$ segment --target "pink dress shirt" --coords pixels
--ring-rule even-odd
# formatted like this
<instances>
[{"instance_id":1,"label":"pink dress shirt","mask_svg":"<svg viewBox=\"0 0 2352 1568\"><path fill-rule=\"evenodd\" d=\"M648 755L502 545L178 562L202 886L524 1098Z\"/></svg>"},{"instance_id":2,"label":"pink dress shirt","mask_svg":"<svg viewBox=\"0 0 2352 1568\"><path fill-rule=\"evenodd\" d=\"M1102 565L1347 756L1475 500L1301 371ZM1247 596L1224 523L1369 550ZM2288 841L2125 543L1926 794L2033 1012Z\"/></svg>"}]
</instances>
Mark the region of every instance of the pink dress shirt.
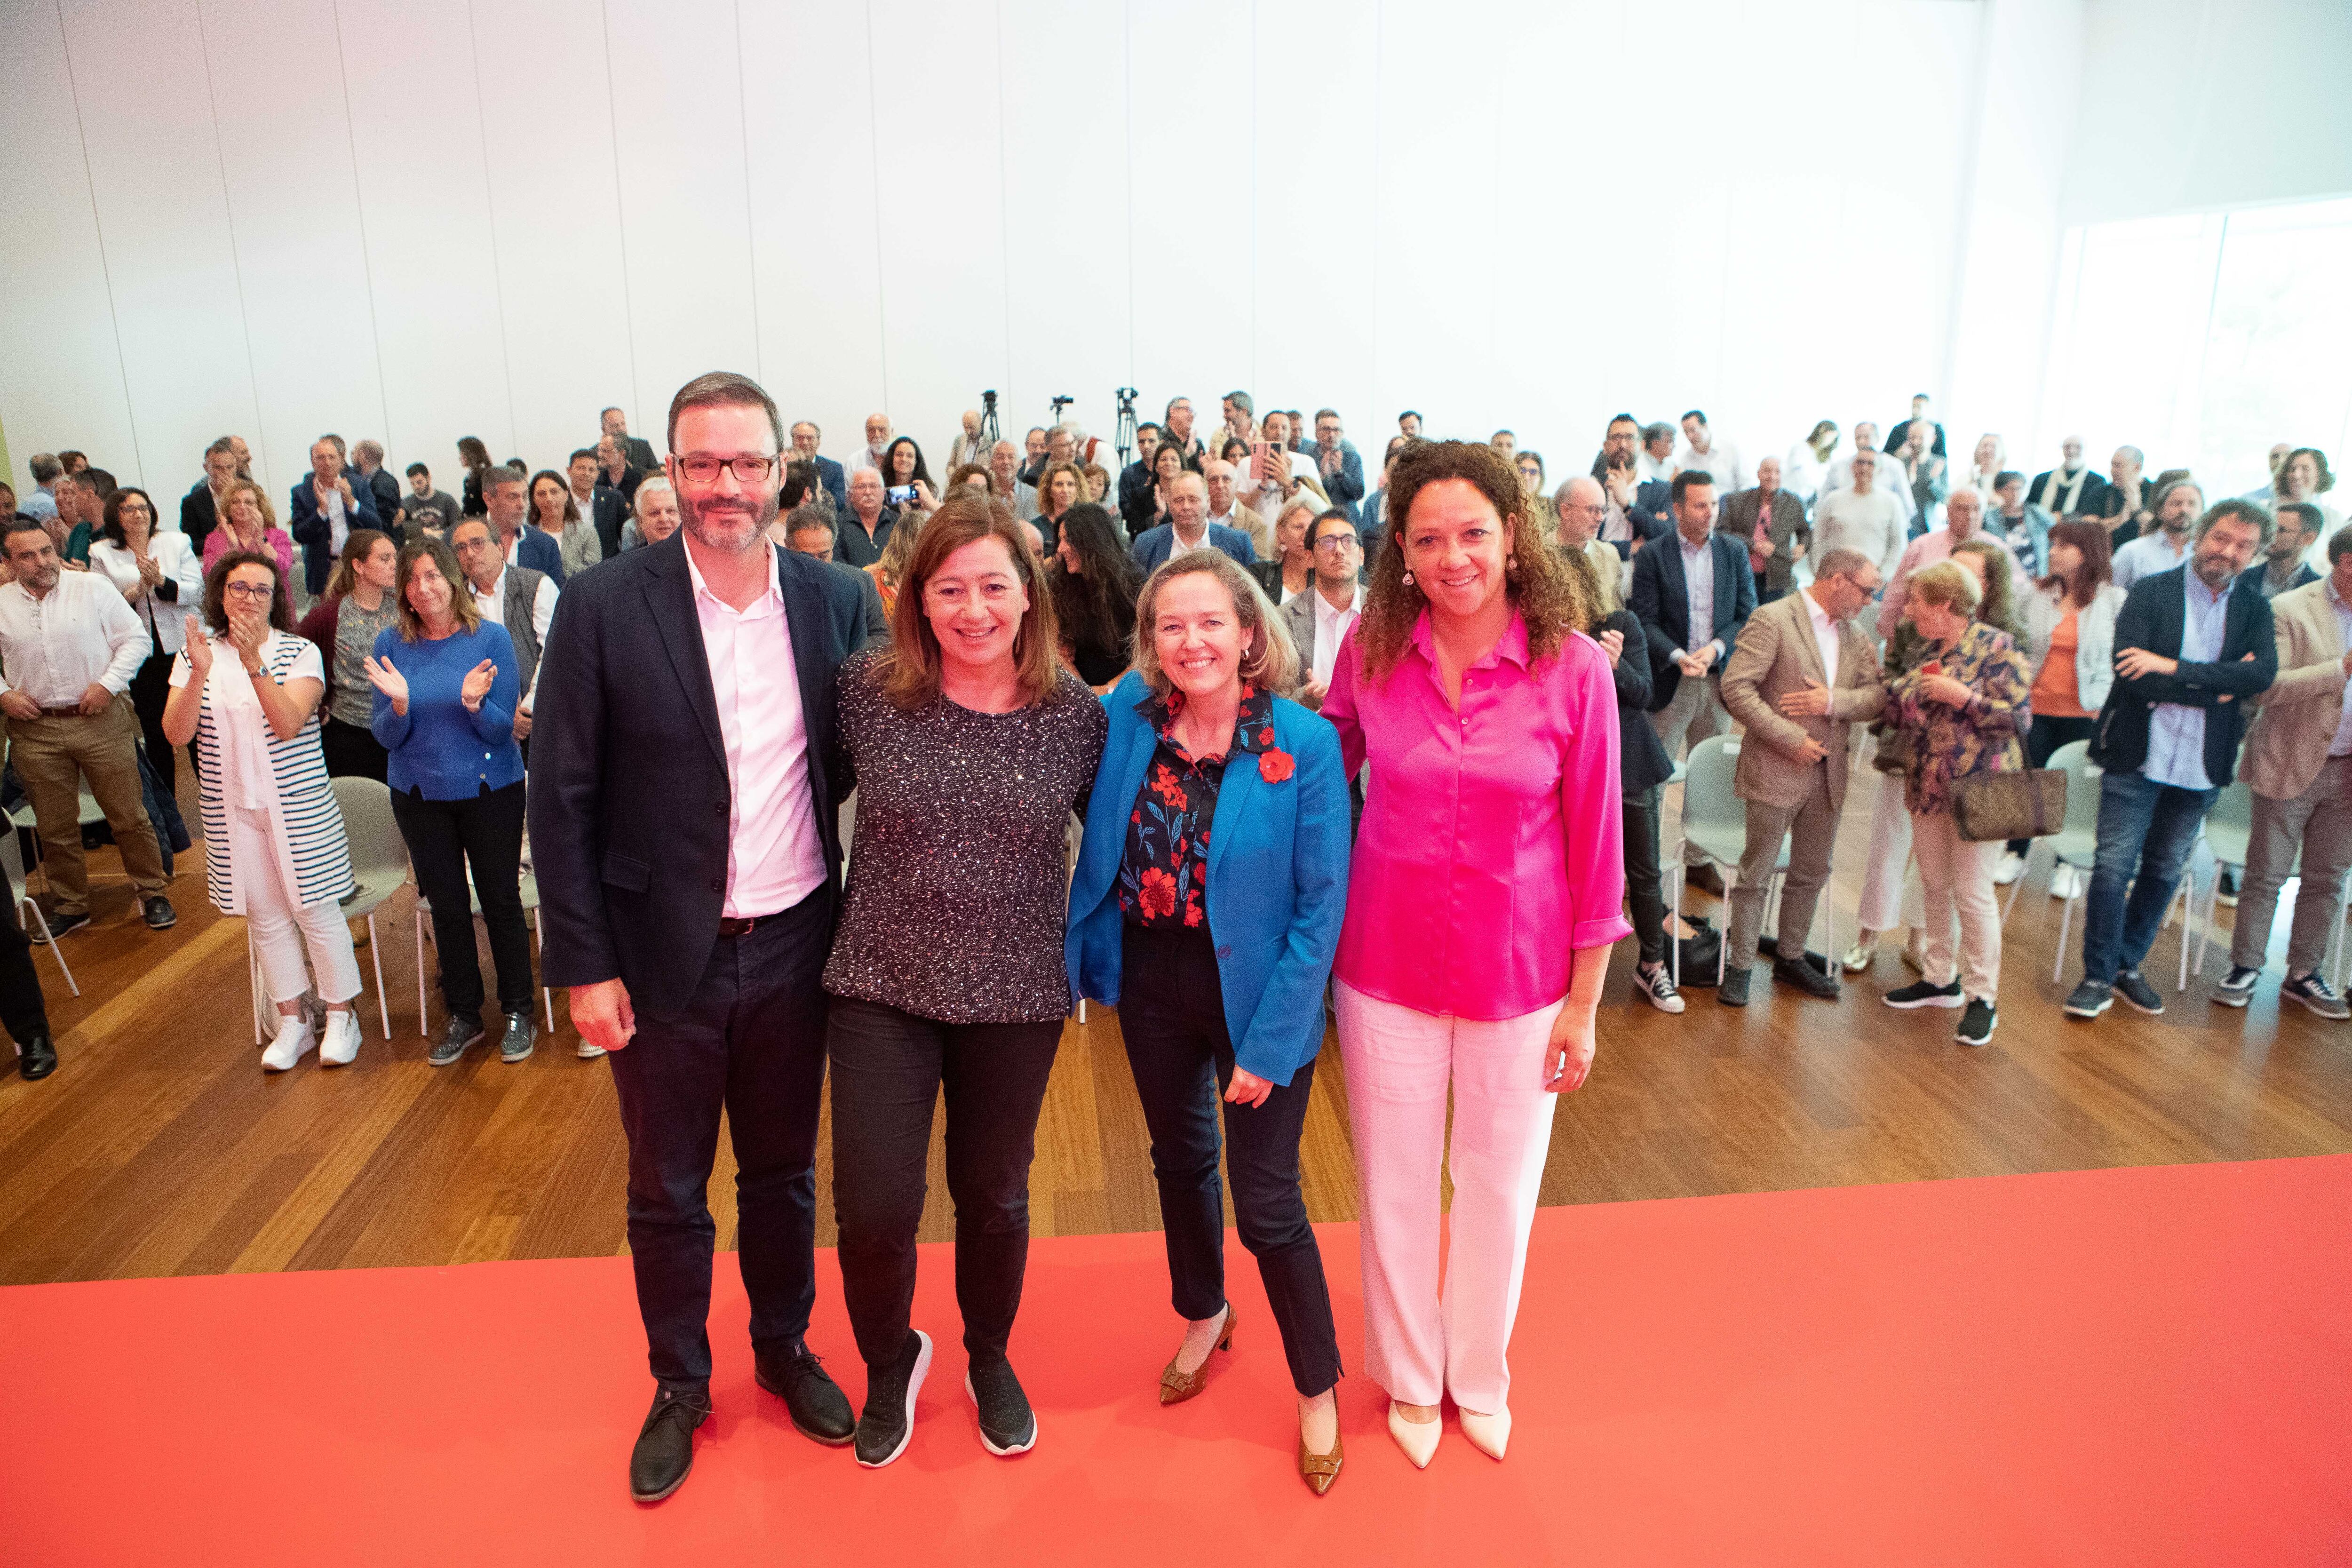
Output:
<instances>
[{"instance_id":1,"label":"pink dress shirt","mask_svg":"<svg viewBox=\"0 0 2352 1568\"><path fill-rule=\"evenodd\" d=\"M825 881L825 867L807 767L808 733L789 629L771 543L767 545L767 592L740 612L709 591L689 548L687 560L725 750L730 793L729 870L723 916L742 919L774 914L796 905Z\"/></svg>"},{"instance_id":2,"label":"pink dress shirt","mask_svg":"<svg viewBox=\"0 0 2352 1568\"><path fill-rule=\"evenodd\" d=\"M1884 592L1878 623L1882 641L1893 637L1908 597L1910 578L1919 570L1951 558L1956 543L1948 526L1934 529L1910 542ZM2021 563L2004 549L2002 553L2009 558L2012 605L2021 605L2032 586ZM2002 542L1979 529L1970 538L1981 538L1999 546Z\"/></svg>"},{"instance_id":3,"label":"pink dress shirt","mask_svg":"<svg viewBox=\"0 0 2352 1568\"><path fill-rule=\"evenodd\" d=\"M1337 728L1349 773L1372 767L1334 973L1359 992L1429 1015L1492 1021L1518 1017L1558 1002L1569 992L1573 950L1610 945L1633 931L1624 915L1618 721L1612 671L1597 643L1578 633L1552 658L1531 664L1527 626L1516 613L1496 648L1464 673L1459 712L1446 701L1424 612L1402 658L1382 683L1366 684L1356 631L1343 648L1321 712Z\"/></svg>"}]
</instances>

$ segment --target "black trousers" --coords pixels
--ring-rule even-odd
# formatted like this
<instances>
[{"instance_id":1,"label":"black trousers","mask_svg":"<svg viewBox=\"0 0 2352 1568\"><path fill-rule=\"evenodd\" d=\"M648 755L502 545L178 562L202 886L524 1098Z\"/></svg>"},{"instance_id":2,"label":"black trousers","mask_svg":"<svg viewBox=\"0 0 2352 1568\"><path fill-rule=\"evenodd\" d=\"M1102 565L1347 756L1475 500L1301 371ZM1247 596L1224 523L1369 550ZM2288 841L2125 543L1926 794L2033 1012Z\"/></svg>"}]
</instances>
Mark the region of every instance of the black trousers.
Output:
<instances>
[{"instance_id":1,"label":"black trousers","mask_svg":"<svg viewBox=\"0 0 2352 1568\"><path fill-rule=\"evenodd\" d=\"M869 1366L887 1365L898 1356L908 1335L917 1268L917 1235L927 1190L927 1156L935 1104L945 1091L945 1173L956 1214L955 1279L968 1355L981 1361L1003 1360L1021 1299L1029 1238L1028 1179L1038 1119L1064 1021L950 1025L870 1002L835 997L828 1026L834 1187L845 1298L860 1353Z\"/></svg>"},{"instance_id":2,"label":"black trousers","mask_svg":"<svg viewBox=\"0 0 2352 1568\"><path fill-rule=\"evenodd\" d=\"M370 728L329 718L321 727L321 743L329 777L361 776L388 783L388 752L375 739Z\"/></svg>"},{"instance_id":3,"label":"black trousers","mask_svg":"<svg viewBox=\"0 0 2352 1568\"><path fill-rule=\"evenodd\" d=\"M1122 1037L1149 1130L1176 1312L1191 1321L1213 1317L1225 1303L1224 1238L1219 1164L1219 1109L1239 1236L1256 1260L1297 1392L1310 1397L1334 1386L1342 1370L1325 1273L1301 1193L1298 1146L1317 1064L1310 1059L1256 1108L1222 1102L1234 1068L1213 938L1208 930L1150 931L1129 925L1123 934L1119 1019Z\"/></svg>"},{"instance_id":4,"label":"black trousers","mask_svg":"<svg viewBox=\"0 0 2352 1568\"><path fill-rule=\"evenodd\" d=\"M737 1165L739 1262L750 1305L750 1335L755 1350L792 1352L805 1335L814 1300L815 1151L824 1082L826 1000L819 983L833 935L835 895L823 888L790 910L740 937L719 937L686 1010L668 1018L636 1013L637 1032L625 1047L609 1056L629 1150L627 1232L652 1373L665 1389L691 1393L707 1387L712 1369L707 1325L716 1229L706 1200L723 1109Z\"/></svg>"},{"instance_id":5,"label":"black trousers","mask_svg":"<svg viewBox=\"0 0 2352 1568\"><path fill-rule=\"evenodd\" d=\"M151 764L155 768L169 793L176 794L176 767L173 748L163 736L163 712L169 695L169 676L175 656L153 653L134 674L128 689Z\"/></svg>"},{"instance_id":6,"label":"black trousers","mask_svg":"<svg viewBox=\"0 0 2352 1568\"><path fill-rule=\"evenodd\" d=\"M392 792L394 814L410 854L420 890L431 904L443 999L450 1016L469 1016L481 1012L484 992L473 929L471 898L478 894L496 967L500 1010L530 1013L534 1007L530 932L520 897L520 859L525 813L525 785L520 783L461 800L429 800L414 792Z\"/></svg>"},{"instance_id":7,"label":"black trousers","mask_svg":"<svg viewBox=\"0 0 2352 1568\"><path fill-rule=\"evenodd\" d=\"M5 921L0 921L0 1025L17 1044L50 1033L42 993L30 950L30 944L19 922L19 911L12 905Z\"/></svg>"},{"instance_id":8,"label":"black trousers","mask_svg":"<svg viewBox=\"0 0 2352 1568\"><path fill-rule=\"evenodd\" d=\"M2097 716L2035 716L2024 740L2030 767L2043 768L2056 750L2075 741L2091 741L2096 736ZM2031 847L2031 839L2009 840L2006 849L2023 856Z\"/></svg>"},{"instance_id":9,"label":"black trousers","mask_svg":"<svg viewBox=\"0 0 2352 1568\"><path fill-rule=\"evenodd\" d=\"M1622 795L1622 839L1631 920L1639 945L1640 962L1647 964L1664 961L1666 909L1663 894L1660 840L1663 784L1641 792Z\"/></svg>"}]
</instances>

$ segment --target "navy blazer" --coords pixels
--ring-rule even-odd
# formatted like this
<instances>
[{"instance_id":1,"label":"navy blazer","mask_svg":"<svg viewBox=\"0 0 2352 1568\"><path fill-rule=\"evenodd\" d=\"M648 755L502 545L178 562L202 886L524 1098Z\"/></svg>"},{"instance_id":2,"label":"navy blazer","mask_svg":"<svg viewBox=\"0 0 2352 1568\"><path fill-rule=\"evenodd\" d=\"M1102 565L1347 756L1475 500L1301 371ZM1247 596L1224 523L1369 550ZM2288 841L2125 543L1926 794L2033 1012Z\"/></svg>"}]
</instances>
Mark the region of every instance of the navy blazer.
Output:
<instances>
[{"instance_id":1,"label":"navy blazer","mask_svg":"<svg viewBox=\"0 0 2352 1568\"><path fill-rule=\"evenodd\" d=\"M2242 575L2233 582L2225 609L2224 637L2220 658L2211 662L2180 662L2175 673L2128 679L2118 673L2103 707L2090 751L2090 759L2109 772L2139 773L2147 762L2153 708L2161 703L2205 709L2204 762L2208 779L2214 787L2230 784L2255 696L2268 689L2276 677L2277 655L2271 603ZM2118 615L2112 645L2117 654L2135 647L2177 659L2181 649L2186 620L2186 564L2135 581Z\"/></svg>"},{"instance_id":2,"label":"navy blazer","mask_svg":"<svg viewBox=\"0 0 2352 1568\"><path fill-rule=\"evenodd\" d=\"M589 519L599 536L603 558L608 559L620 553L622 531L631 513L630 500L624 492L600 477L592 494L593 517Z\"/></svg>"},{"instance_id":3,"label":"navy blazer","mask_svg":"<svg viewBox=\"0 0 2352 1568\"><path fill-rule=\"evenodd\" d=\"M514 563L547 575L562 589L567 584L562 560L561 549L553 538L534 524L526 524L518 537L518 547L511 558Z\"/></svg>"},{"instance_id":4,"label":"navy blazer","mask_svg":"<svg viewBox=\"0 0 2352 1568\"><path fill-rule=\"evenodd\" d=\"M1647 635L1652 688L1648 711L1662 711L1672 702L1682 674L1673 657L1685 651L1689 625L1688 590L1681 560L1679 536L1668 535L1649 542L1635 557L1629 607ZM1707 541L1714 560L1713 626L1710 636L1722 643L1724 650L1712 668L1719 671L1758 603L1747 547L1726 534L1712 531Z\"/></svg>"},{"instance_id":5,"label":"navy blazer","mask_svg":"<svg viewBox=\"0 0 2352 1568\"><path fill-rule=\"evenodd\" d=\"M1617 630L1622 639L1622 651L1612 676L1620 731L1621 795L1637 795L1670 779L1674 765L1654 727L1645 717L1653 688L1643 631L1630 611L1621 609L1609 616L1593 632L1596 640L1601 631Z\"/></svg>"},{"instance_id":6,"label":"navy blazer","mask_svg":"<svg viewBox=\"0 0 2352 1568\"><path fill-rule=\"evenodd\" d=\"M334 561L331 521L318 507L311 475L307 474L292 488L289 507L289 533L302 549L306 590L314 596L322 595ZM349 528L383 529L368 477L351 468L342 476L351 485L355 505L347 520ZM396 523L391 531L397 540L401 535Z\"/></svg>"},{"instance_id":7,"label":"navy blazer","mask_svg":"<svg viewBox=\"0 0 2352 1568\"><path fill-rule=\"evenodd\" d=\"M814 460L818 471L820 485L832 500L836 517L845 515L848 510L845 496L845 477L843 464L819 454Z\"/></svg>"},{"instance_id":8,"label":"navy blazer","mask_svg":"<svg viewBox=\"0 0 2352 1568\"><path fill-rule=\"evenodd\" d=\"M1144 531L1134 540L1130 552L1146 574L1166 561L1175 549L1173 523L1162 523ZM1213 522L1208 524L1202 546L1216 548L1244 566L1254 564L1257 559L1254 543L1246 532Z\"/></svg>"},{"instance_id":9,"label":"navy blazer","mask_svg":"<svg viewBox=\"0 0 2352 1568\"><path fill-rule=\"evenodd\" d=\"M1276 748L1291 755L1296 768L1289 777L1270 784L1245 752L1223 772L1208 842L1206 910L1230 1039L1238 1067L1277 1085L1288 1085L1299 1067L1318 1055L1324 1033L1324 998L1344 917L1351 838L1349 787L1336 731L1327 720L1286 698L1272 704ZM1109 728L1088 805L1070 895L1065 955L1073 994L1113 1005L1119 1002L1124 919L1116 894L1129 821L1158 742L1155 728L1137 709L1151 693L1141 675L1130 671L1105 699Z\"/></svg>"},{"instance_id":10,"label":"navy blazer","mask_svg":"<svg viewBox=\"0 0 2352 1568\"><path fill-rule=\"evenodd\" d=\"M637 1011L673 1017L691 1002L718 937L729 868L731 793L726 753L681 531L656 544L627 552L583 574L565 593L541 658L529 767L528 812L544 922L541 980L553 987L623 979ZM838 891L841 855L837 826L839 762L834 688L837 667L866 642L859 590L824 561L774 550L806 732L808 777L829 883Z\"/></svg>"},{"instance_id":11,"label":"navy blazer","mask_svg":"<svg viewBox=\"0 0 2352 1568\"><path fill-rule=\"evenodd\" d=\"M1637 483L1633 503L1626 511L1629 523L1644 542L1659 538L1673 529L1672 518L1668 510L1671 489L1670 482L1661 479ZM1628 545L1620 553L1631 553Z\"/></svg>"},{"instance_id":12,"label":"navy blazer","mask_svg":"<svg viewBox=\"0 0 2352 1568\"><path fill-rule=\"evenodd\" d=\"M1343 440L1340 447L1341 461L1339 472L1327 476L1322 473L1320 447L1311 445L1301 454L1312 459L1315 475L1333 504L1361 528L1360 504L1366 493L1361 458L1357 449Z\"/></svg>"}]
</instances>

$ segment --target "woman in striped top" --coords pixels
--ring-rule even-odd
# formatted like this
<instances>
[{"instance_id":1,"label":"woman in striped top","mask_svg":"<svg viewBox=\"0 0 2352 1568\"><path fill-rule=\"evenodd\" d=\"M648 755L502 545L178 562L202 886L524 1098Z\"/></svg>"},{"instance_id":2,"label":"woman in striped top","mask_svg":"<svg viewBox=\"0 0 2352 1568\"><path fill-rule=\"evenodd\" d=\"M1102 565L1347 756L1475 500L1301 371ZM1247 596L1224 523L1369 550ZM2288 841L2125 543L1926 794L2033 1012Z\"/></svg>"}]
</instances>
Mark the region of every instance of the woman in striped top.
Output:
<instances>
[{"instance_id":1,"label":"woman in striped top","mask_svg":"<svg viewBox=\"0 0 2352 1568\"><path fill-rule=\"evenodd\" d=\"M325 685L320 651L293 632L278 563L266 553L234 550L218 557L205 575L201 627L193 627L172 670L163 730L173 747L197 740L208 893L222 912L244 916L281 1023L262 1058L266 1070L286 1071L314 1047L326 1066L346 1065L355 1057L361 1032L352 1006L362 987L351 935L337 903L354 885L347 842L324 763L319 710ZM323 1040L308 999L313 982L324 1005Z\"/></svg>"}]
</instances>

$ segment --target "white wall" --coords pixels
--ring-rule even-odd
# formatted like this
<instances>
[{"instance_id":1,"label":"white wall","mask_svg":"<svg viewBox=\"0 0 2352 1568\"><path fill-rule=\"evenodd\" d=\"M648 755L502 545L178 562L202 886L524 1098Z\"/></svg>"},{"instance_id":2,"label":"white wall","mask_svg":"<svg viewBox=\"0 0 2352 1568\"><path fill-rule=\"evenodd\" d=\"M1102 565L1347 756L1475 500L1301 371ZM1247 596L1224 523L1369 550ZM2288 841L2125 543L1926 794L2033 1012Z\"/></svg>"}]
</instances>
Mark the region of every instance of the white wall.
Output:
<instances>
[{"instance_id":1,"label":"white wall","mask_svg":"<svg viewBox=\"0 0 2352 1568\"><path fill-rule=\"evenodd\" d=\"M2080 133L2066 187L2065 221L2080 224L2352 194L2352 5L2343 0L2085 0L2086 56Z\"/></svg>"},{"instance_id":2,"label":"white wall","mask_svg":"<svg viewBox=\"0 0 2352 1568\"><path fill-rule=\"evenodd\" d=\"M27 0L0 8L12 91L0 100L0 207L18 242L0 248L0 412L15 458L70 445L167 494L193 482L206 439L247 433L273 488L291 483L319 431L373 437L454 479L456 437L557 464L613 401L658 446L668 394L705 368L750 371L845 452L877 405L940 461L958 413L994 386L1014 435L1066 391L1090 428L1108 434L1115 384L1139 386L1147 416L1181 392L1213 421L1218 394L1244 384L1266 406L1336 405L1370 451L1410 403L1442 434L1513 426L1562 476L1585 465L1611 413L1670 418L1696 404L1751 455L1785 448L1818 417L1892 419L1926 386L1963 426L2033 417L2031 330L1973 367L1954 321L2005 329L2046 279L2064 68L2081 0L1447 0L1001 1L782 5L747 0ZM1985 60L2025 81L2021 122L1981 79Z\"/></svg>"}]
</instances>

